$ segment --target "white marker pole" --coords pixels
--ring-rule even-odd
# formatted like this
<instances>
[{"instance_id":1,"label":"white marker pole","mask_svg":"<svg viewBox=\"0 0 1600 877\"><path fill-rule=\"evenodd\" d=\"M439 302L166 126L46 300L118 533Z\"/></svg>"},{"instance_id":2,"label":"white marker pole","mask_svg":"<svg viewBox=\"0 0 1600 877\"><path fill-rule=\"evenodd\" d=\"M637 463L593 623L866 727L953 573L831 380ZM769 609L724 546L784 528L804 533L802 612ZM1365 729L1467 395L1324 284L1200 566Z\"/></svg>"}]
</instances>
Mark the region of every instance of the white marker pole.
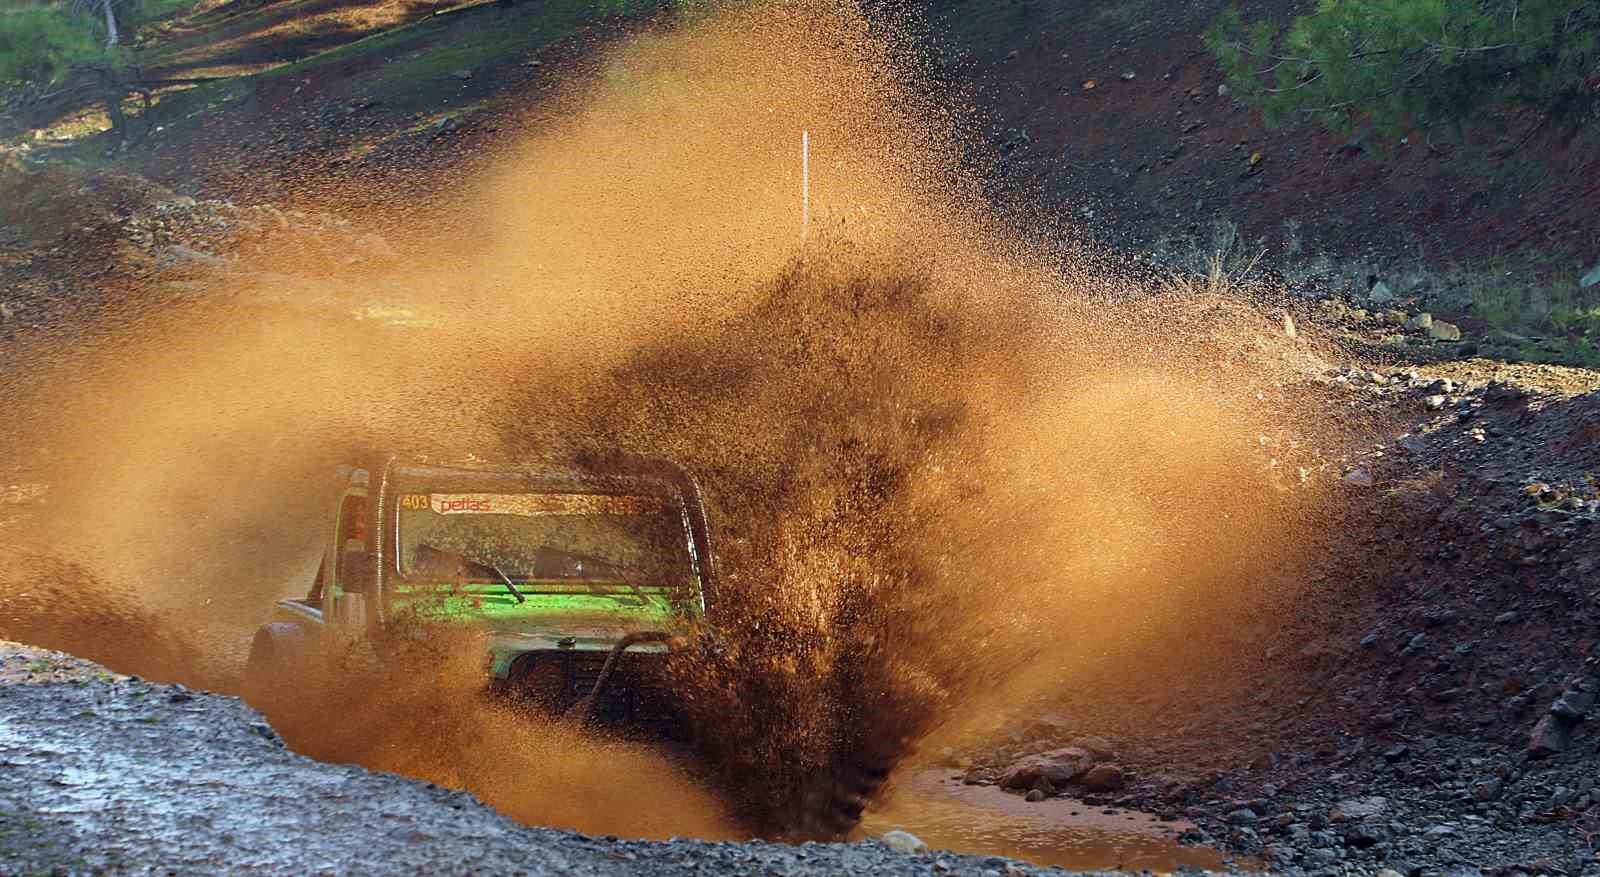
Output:
<instances>
[{"instance_id":1,"label":"white marker pole","mask_svg":"<svg viewBox=\"0 0 1600 877\"><path fill-rule=\"evenodd\" d=\"M802 135L802 241L807 237L809 219L809 130L803 130Z\"/></svg>"}]
</instances>

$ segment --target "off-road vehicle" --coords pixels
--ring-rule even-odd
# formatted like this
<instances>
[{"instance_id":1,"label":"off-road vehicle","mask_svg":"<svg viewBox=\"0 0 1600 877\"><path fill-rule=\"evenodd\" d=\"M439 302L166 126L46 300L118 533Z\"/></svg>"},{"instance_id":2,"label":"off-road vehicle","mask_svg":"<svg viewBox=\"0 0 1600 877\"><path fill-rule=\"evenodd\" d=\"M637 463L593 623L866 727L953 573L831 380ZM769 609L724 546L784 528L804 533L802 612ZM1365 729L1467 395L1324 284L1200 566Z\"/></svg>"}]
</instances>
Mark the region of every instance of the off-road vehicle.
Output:
<instances>
[{"instance_id":1,"label":"off-road vehicle","mask_svg":"<svg viewBox=\"0 0 1600 877\"><path fill-rule=\"evenodd\" d=\"M485 634L487 676L492 687L530 700L559 714L674 737L674 711L656 672L676 638L702 621L714 583L704 507L695 480L670 463L646 461L592 468L430 462L424 459L387 459L375 464L341 467L331 498L325 552L304 597L282 600L253 638L246 671L247 693L293 688L296 676L333 640L352 641L399 622L473 625Z\"/></svg>"}]
</instances>

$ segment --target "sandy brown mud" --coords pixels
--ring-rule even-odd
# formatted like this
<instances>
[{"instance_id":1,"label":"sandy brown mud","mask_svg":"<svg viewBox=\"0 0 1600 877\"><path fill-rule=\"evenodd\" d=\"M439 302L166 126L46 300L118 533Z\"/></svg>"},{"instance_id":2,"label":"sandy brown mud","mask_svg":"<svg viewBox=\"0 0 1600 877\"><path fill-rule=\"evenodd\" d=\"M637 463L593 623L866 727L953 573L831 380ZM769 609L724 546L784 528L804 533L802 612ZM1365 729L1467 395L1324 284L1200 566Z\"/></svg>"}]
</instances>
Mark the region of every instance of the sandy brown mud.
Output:
<instances>
[{"instance_id":1,"label":"sandy brown mud","mask_svg":"<svg viewBox=\"0 0 1600 877\"><path fill-rule=\"evenodd\" d=\"M784 845L767 843L643 842L594 837L519 825L464 793L353 766L320 763L288 751L260 716L237 699L113 676L78 658L7 644L0 654L0 782L0 873L250 873L619 875L624 874L1032 874L1041 869L1003 859L934 854L901 855L877 843ZM17 664L38 668L12 674Z\"/></svg>"}]
</instances>

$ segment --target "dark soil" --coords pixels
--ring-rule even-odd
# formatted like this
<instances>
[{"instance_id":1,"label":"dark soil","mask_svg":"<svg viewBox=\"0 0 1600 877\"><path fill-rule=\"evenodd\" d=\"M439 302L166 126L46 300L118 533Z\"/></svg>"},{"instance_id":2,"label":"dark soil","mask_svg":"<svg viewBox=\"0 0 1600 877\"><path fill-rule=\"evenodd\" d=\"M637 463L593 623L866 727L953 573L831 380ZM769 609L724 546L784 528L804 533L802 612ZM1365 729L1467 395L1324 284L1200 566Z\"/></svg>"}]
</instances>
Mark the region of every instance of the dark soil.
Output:
<instances>
[{"instance_id":1,"label":"dark soil","mask_svg":"<svg viewBox=\"0 0 1600 877\"><path fill-rule=\"evenodd\" d=\"M1127 247L1187 232L1205 237L1213 217L1238 222L1247 238L1282 254L1290 221L1307 251L1468 262L1518 254L1537 262L1553 252L1592 262L1600 255L1600 220L1591 206L1600 198L1593 133L1541 131L1518 147L1538 119L1511 117L1469 132L1464 142L1416 131L1405 144L1361 143L1311 127L1268 130L1257 112L1218 92L1224 76L1200 36L1227 3L1219 1L1099 3L975 0L927 6L951 76L974 92L976 105L1004 159L1002 197L1081 227L1085 233ZM1241 5L1247 19L1287 20L1308 6L1294 0L1254 0Z\"/></svg>"}]
</instances>

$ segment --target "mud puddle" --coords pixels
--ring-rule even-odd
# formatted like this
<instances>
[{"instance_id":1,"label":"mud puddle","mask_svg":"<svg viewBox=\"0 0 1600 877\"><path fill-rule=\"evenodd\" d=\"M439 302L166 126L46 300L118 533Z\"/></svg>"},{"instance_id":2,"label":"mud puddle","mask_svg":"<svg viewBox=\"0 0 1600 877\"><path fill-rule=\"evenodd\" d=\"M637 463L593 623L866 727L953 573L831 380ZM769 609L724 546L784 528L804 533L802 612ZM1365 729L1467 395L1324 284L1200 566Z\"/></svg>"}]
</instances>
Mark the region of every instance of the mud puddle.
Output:
<instances>
[{"instance_id":1,"label":"mud puddle","mask_svg":"<svg viewBox=\"0 0 1600 877\"><path fill-rule=\"evenodd\" d=\"M1182 868L1220 870L1227 866L1248 867L1211 848L1179 845L1176 836L1187 824L1161 821L1149 814L1094 805L1063 797L1032 803L992 786L967 786L938 769L927 769L899 778L893 798L866 814L861 827L865 836L876 836L894 829L906 829L933 848L974 855L998 855L1045 865L1079 870L1098 869L1169 872Z\"/></svg>"}]
</instances>

